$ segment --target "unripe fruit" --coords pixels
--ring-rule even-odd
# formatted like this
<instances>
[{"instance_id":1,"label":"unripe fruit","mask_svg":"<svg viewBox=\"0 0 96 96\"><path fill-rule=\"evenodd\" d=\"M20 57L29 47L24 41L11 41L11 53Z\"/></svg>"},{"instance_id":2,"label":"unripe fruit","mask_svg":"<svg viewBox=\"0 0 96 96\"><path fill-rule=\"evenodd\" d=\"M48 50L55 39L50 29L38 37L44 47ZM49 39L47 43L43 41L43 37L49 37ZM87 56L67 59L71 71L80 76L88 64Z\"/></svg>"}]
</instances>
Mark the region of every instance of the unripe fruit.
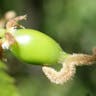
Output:
<instances>
[{"instance_id":1,"label":"unripe fruit","mask_svg":"<svg viewBox=\"0 0 96 96\"><path fill-rule=\"evenodd\" d=\"M39 64L47 64L51 65L52 64L56 64L58 61L63 51L57 42L54 42L56 41L52 39L48 36L43 33L40 32L35 30L29 29L18 29L13 35L17 43L14 43L10 48L11 52L18 58L23 61L24 61L28 63Z\"/></svg>"}]
</instances>

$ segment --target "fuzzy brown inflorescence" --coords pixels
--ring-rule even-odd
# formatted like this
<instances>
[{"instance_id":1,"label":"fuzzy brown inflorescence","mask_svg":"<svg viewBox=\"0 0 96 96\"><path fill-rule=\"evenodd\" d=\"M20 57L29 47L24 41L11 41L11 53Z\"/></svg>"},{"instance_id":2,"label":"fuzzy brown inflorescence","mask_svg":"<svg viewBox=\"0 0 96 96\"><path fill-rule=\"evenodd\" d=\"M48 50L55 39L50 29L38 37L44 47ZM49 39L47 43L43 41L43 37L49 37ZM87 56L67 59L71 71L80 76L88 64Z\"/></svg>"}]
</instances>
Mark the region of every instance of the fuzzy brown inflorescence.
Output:
<instances>
[{"instance_id":1,"label":"fuzzy brown inflorescence","mask_svg":"<svg viewBox=\"0 0 96 96\"><path fill-rule=\"evenodd\" d=\"M56 71L56 70L50 67L45 66L43 67L42 68L42 69L44 73L48 78L51 82L58 84L62 84L66 82L71 79L72 79L72 78L76 72L76 66L87 65L92 65L96 60L96 55L92 55L80 54L72 54L74 55L69 55L65 60L64 59L62 63L61 61L62 67L60 71Z\"/></svg>"}]
</instances>

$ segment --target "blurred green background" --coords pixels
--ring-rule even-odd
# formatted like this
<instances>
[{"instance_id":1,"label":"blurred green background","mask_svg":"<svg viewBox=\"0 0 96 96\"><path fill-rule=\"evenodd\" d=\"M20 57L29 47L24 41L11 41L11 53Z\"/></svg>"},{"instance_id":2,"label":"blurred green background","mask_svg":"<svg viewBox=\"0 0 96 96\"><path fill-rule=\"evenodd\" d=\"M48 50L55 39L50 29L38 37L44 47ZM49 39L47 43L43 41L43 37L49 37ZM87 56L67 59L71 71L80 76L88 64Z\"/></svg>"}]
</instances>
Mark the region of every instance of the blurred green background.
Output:
<instances>
[{"instance_id":1,"label":"blurred green background","mask_svg":"<svg viewBox=\"0 0 96 96\"><path fill-rule=\"evenodd\" d=\"M91 54L92 52L92 47L93 49L96 45L96 0L0 0L0 17L2 17L3 16L5 12L12 10L16 12L18 16L19 15L23 15L27 13L28 17L27 21L23 21L22 24L27 28L33 28L41 31L47 34L56 40L62 47L65 51L65 52L72 53L87 53ZM41 66L26 65L26 64L19 61L13 56L8 52L7 56L8 58L8 63L7 61L8 69L8 74L14 78L15 80L14 87L16 86L18 92L19 93L14 95L10 95L6 94L9 92L14 92L8 87L9 83L7 82L6 84L1 82L3 80L2 78L1 80L2 76L0 77L0 96L19 96L18 94L20 94L20 96L92 96L96 96L96 65L90 66L77 67L77 71L75 77L71 80L66 83L67 84L59 85L53 84L46 78L41 69ZM6 81L8 81L6 76L4 74L3 77L5 76ZM13 78L9 77L8 77L10 80Z\"/></svg>"}]
</instances>

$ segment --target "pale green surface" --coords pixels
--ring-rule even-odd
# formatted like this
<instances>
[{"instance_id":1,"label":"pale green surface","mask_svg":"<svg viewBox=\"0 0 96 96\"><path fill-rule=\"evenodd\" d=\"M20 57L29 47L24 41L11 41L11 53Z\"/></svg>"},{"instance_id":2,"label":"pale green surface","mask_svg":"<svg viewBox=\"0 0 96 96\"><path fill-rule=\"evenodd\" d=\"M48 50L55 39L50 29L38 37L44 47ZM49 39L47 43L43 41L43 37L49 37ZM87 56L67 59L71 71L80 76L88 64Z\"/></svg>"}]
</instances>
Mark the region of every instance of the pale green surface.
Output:
<instances>
[{"instance_id":1,"label":"pale green surface","mask_svg":"<svg viewBox=\"0 0 96 96\"><path fill-rule=\"evenodd\" d=\"M6 30L2 28L0 28L0 37L4 37L4 34Z\"/></svg>"},{"instance_id":2,"label":"pale green surface","mask_svg":"<svg viewBox=\"0 0 96 96\"><path fill-rule=\"evenodd\" d=\"M52 39L48 36L42 33L35 30L27 29L20 29L19 31L18 29L14 35L16 39L17 43L17 45L13 45L13 47L11 47L11 50L13 53L15 55L20 59L26 62L31 63L46 64L53 64L57 63L57 62L59 59L62 52L62 50L59 44L55 42L56 41Z\"/></svg>"}]
</instances>

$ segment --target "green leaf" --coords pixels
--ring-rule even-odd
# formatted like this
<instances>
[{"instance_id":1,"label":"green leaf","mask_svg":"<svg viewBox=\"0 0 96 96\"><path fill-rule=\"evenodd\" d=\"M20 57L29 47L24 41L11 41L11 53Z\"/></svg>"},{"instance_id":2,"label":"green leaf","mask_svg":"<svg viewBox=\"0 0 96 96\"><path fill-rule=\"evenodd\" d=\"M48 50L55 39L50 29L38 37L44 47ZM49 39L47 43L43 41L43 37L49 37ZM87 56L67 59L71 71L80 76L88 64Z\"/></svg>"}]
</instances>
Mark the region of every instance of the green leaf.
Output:
<instances>
[{"instance_id":1,"label":"green leaf","mask_svg":"<svg viewBox=\"0 0 96 96\"><path fill-rule=\"evenodd\" d=\"M14 79L5 72L4 70L6 67L6 65L0 61L0 96L20 96L17 91L17 90L14 85Z\"/></svg>"}]
</instances>

